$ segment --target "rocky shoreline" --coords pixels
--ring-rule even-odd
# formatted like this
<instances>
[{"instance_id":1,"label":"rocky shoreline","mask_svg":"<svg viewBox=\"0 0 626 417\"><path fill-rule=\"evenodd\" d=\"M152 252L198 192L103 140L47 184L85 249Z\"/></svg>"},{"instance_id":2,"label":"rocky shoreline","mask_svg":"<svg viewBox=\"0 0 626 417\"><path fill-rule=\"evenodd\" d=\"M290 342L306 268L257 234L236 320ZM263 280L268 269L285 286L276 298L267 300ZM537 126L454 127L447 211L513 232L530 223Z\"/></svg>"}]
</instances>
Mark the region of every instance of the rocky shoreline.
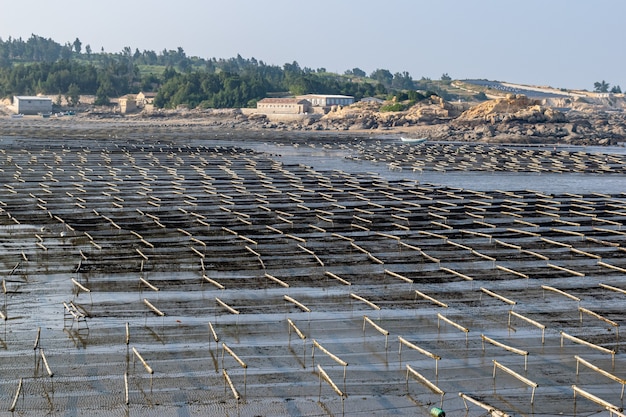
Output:
<instances>
[{"instance_id":1,"label":"rocky shoreline","mask_svg":"<svg viewBox=\"0 0 626 417\"><path fill-rule=\"evenodd\" d=\"M97 130L102 123L109 128L117 126L144 128L193 128L232 130L254 132L292 132L326 134L345 132L360 136L389 135L416 137L427 137L431 140L492 143L564 144L579 145L623 145L626 141L626 115L620 111L594 106L562 108L558 109L523 96L510 96L476 104L447 102L435 96L404 111L396 112L381 112L381 105L372 103L357 103L351 106L334 108L325 115L302 115L298 117L282 117L275 115L265 115L239 109L193 109L161 110L125 115L117 114L102 108L87 108L73 116L46 119L36 116L26 116L21 119L1 118L2 134L15 135L21 130L39 130L43 126L73 126L79 130L90 127Z\"/></svg>"}]
</instances>

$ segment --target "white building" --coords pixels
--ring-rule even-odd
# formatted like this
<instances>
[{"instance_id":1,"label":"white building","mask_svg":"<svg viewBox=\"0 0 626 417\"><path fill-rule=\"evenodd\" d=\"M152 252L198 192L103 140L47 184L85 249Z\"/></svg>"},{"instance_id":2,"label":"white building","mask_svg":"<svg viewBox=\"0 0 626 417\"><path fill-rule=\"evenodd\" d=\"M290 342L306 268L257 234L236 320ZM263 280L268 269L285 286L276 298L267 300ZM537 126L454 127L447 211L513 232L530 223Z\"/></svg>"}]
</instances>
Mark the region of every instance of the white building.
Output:
<instances>
[{"instance_id":1,"label":"white building","mask_svg":"<svg viewBox=\"0 0 626 417\"><path fill-rule=\"evenodd\" d=\"M52 112L52 99L47 97L31 96L13 96L13 107L16 113L21 114L27 115L46 114Z\"/></svg>"},{"instance_id":2,"label":"white building","mask_svg":"<svg viewBox=\"0 0 626 417\"><path fill-rule=\"evenodd\" d=\"M306 100L297 98L265 98L257 102L257 110L262 113L267 114L303 114L309 112L310 103Z\"/></svg>"},{"instance_id":3,"label":"white building","mask_svg":"<svg viewBox=\"0 0 626 417\"><path fill-rule=\"evenodd\" d=\"M339 95L312 94L300 96L296 98L308 100L312 106L317 107L321 107L325 108L337 105L345 106L353 104L355 100L353 96Z\"/></svg>"}]
</instances>

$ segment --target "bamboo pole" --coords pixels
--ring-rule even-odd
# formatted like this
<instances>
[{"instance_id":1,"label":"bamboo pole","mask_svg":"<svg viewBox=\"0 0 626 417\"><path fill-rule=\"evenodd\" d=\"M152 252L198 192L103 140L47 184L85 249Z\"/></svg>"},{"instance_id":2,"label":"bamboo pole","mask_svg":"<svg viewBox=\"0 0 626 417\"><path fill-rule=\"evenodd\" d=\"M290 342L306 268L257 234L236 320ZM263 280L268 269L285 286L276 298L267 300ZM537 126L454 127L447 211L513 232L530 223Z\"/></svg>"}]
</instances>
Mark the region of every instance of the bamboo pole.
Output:
<instances>
[{"instance_id":1,"label":"bamboo pole","mask_svg":"<svg viewBox=\"0 0 626 417\"><path fill-rule=\"evenodd\" d=\"M37 333L34 345L33 350L36 350L39 346L41 330L41 327L38 327L37 332Z\"/></svg>"},{"instance_id":2,"label":"bamboo pole","mask_svg":"<svg viewBox=\"0 0 626 417\"><path fill-rule=\"evenodd\" d=\"M304 335L301 331L295 324L292 320L288 318L287 321L289 325L289 335L291 332L292 327L293 329L296 333L300 339L304 340L306 339L306 335Z\"/></svg>"},{"instance_id":3,"label":"bamboo pole","mask_svg":"<svg viewBox=\"0 0 626 417\"><path fill-rule=\"evenodd\" d=\"M76 321L79 321L80 319L85 317L82 313L78 312L78 311L72 303L70 303L72 307L65 302L63 302L66 312L70 314Z\"/></svg>"},{"instance_id":4,"label":"bamboo pole","mask_svg":"<svg viewBox=\"0 0 626 417\"><path fill-rule=\"evenodd\" d=\"M214 339L216 343L219 342L219 339L213 326L211 322L209 322L208 325L210 332Z\"/></svg>"},{"instance_id":5,"label":"bamboo pole","mask_svg":"<svg viewBox=\"0 0 626 417\"><path fill-rule=\"evenodd\" d=\"M512 416L487 404L473 398L463 393L459 392L459 396L463 399L467 411L468 409L466 401L468 401L482 408L488 412L491 416L498 417L512 417Z\"/></svg>"},{"instance_id":6,"label":"bamboo pole","mask_svg":"<svg viewBox=\"0 0 626 417\"><path fill-rule=\"evenodd\" d=\"M571 248L572 246L572 245L560 242L550 239L543 237L541 237L540 240L553 245L562 247Z\"/></svg>"},{"instance_id":7,"label":"bamboo pole","mask_svg":"<svg viewBox=\"0 0 626 417\"><path fill-rule=\"evenodd\" d=\"M380 310L381 309L379 306L372 302L354 293L350 293L350 296L355 299L363 302L369 306L376 310Z\"/></svg>"},{"instance_id":8,"label":"bamboo pole","mask_svg":"<svg viewBox=\"0 0 626 417\"><path fill-rule=\"evenodd\" d=\"M223 307L231 313L236 315L240 314L239 311L231 307L227 304L221 300L217 297L215 297L217 303Z\"/></svg>"},{"instance_id":9,"label":"bamboo pole","mask_svg":"<svg viewBox=\"0 0 626 417\"><path fill-rule=\"evenodd\" d=\"M414 282L413 280L398 273L386 269L383 271L387 274L400 279L404 281L412 284Z\"/></svg>"},{"instance_id":10,"label":"bamboo pole","mask_svg":"<svg viewBox=\"0 0 626 417\"><path fill-rule=\"evenodd\" d=\"M508 324L510 328L511 322L511 316L514 316L523 320L541 329L542 331L542 344L544 344L545 340L545 332L546 326L536 321L521 315L521 314L517 313L510 309L509 314L509 319Z\"/></svg>"},{"instance_id":11,"label":"bamboo pole","mask_svg":"<svg viewBox=\"0 0 626 417\"><path fill-rule=\"evenodd\" d=\"M506 303L510 305L516 305L517 303L518 302L509 299L485 288L481 286L481 291L490 296Z\"/></svg>"},{"instance_id":12,"label":"bamboo pole","mask_svg":"<svg viewBox=\"0 0 626 417\"><path fill-rule=\"evenodd\" d=\"M399 348L399 355L401 355L402 345L404 345L419 352L424 355L429 357L435 360L436 364L436 376L438 373L438 362L441 358L441 357L430 352L410 342L403 338L404 337L399 336L398 339L400 343Z\"/></svg>"},{"instance_id":13,"label":"bamboo pole","mask_svg":"<svg viewBox=\"0 0 626 417\"><path fill-rule=\"evenodd\" d=\"M128 405L129 405L129 388L128 379L128 375L125 371L124 375L125 393L125 404Z\"/></svg>"},{"instance_id":14,"label":"bamboo pole","mask_svg":"<svg viewBox=\"0 0 626 417\"><path fill-rule=\"evenodd\" d=\"M225 379L225 381L229 386L234 397L237 401L240 399L240 395L233 384L226 370L227 369L223 369L223 375Z\"/></svg>"},{"instance_id":15,"label":"bamboo pole","mask_svg":"<svg viewBox=\"0 0 626 417\"><path fill-rule=\"evenodd\" d=\"M149 258L137 248L135 248L135 250L146 262L147 260L148 262Z\"/></svg>"},{"instance_id":16,"label":"bamboo pole","mask_svg":"<svg viewBox=\"0 0 626 417\"><path fill-rule=\"evenodd\" d=\"M20 261L16 263L16 264L9 273L8 275L10 276L14 274L17 269L21 266L21 261ZM3 286L4 293L6 294L6 286ZM26 260L24 252L22 252L22 255L24 258ZM4 284L4 279L3 282Z\"/></svg>"},{"instance_id":17,"label":"bamboo pole","mask_svg":"<svg viewBox=\"0 0 626 417\"><path fill-rule=\"evenodd\" d=\"M621 293L626 294L626 290L616 287L601 283L598 284L598 285L606 289L608 289L612 291L620 292Z\"/></svg>"},{"instance_id":18,"label":"bamboo pole","mask_svg":"<svg viewBox=\"0 0 626 417\"><path fill-rule=\"evenodd\" d=\"M284 237L292 239L302 243L306 243L306 239L296 236L292 234L284 234Z\"/></svg>"},{"instance_id":19,"label":"bamboo pole","mask_svg":"<svg viewBox=\"0 0 626 417\"><path fill-rule=\"evenodd\" d=\"M365 254L369 254L369 251L361 247L352 241L350 241L350 245L354 248L361 252Z\"/></svg>"},{"instance_id":20,"label":"bamboo pole","mask_svg":"<svg viewBox=\"0 0 626 417\"><path fill-rule=\"evenodd\" d=\"M527 370L527 359L529 352L506 345L493 339L488 337L483 334L481 334L482 343L483 351L485 351L485 341L493 345L504 349L511 352L519 355L524 356L524 369Z\"/></svg>"},{"instance_id":21,"label":"bamboo pole","mask_svg":"<svg viewBox=\"0 0 626 417\"><path fill-rule=\"evenodd\" d=\"M152 375L154 372L153 370L144 359L135 347L132 348L132 349L135 355L140 361L148 373Z\"/></svg>"},{"instance_id":22,"label":"bamboo pole","mask_svg":"<svg viewBox=\"0 0 626 417\"><path fill-rule=\"evenodd\" d=\"M347 237L342 235L338 233L332 233L331 236L348 241L349 242L353 242L354 240L353 238Z\"/></svg>"},{"instance_id":23,"label":"bamboo pole","mask_svg":"<svg viewBox=\"0 0 626 417\"><path fill-rule=\"evenodd\" d=\"M157 308L156 308L151 302L144 298L143 303L147 306L156 314L161 317L165 316L165 313L164 313Z\"/></svg>"},{"instance_id":24,"label":"bamboo pole","mask_svg":"<svg viewBox=\"0 0 626 417\"><path fill-rule=\"evenodd\" d=\"M305 247L300 244L297 244L297 247L303 251L309 254L314 256L315 254L315 252Z\"/></svg>"},{"instance_id":25,"label":"bamboo pole","mask_svg":"<svg viewBox=\"0 0 626 417\"><path fill-rule=\"evenodd\" d=\"M598 265L603 266L610 269L616 270L621 272L626 273L626 268L624 268L613 265L607 263L602 261L598 261Z\"/></svg>"},{"instance_id":26,"label":"bamboo pole","mask_svg":"<svg viewBox=\"0 0 626 417\"><path fill-rule=\"evenodd\" d=\"M206 249L206 245L207 246L205 242L201 241L201 240L194 237L190 237L190 240L201 245L202 247L203 245ZM240 235L239 237L241 237Z\"/></svg>"},{"instance_id":27,"label":"bamboo pole","mask_svg":"<svg viewBox=\"0 0 626 417\"><path fill-rule=\"evenodd\" d=\"M576 343L582 344L600 351L611 354L614 361L615 350L611 350L584 340L574 336L572 336L562 331L561 332L561 347L563 347L563 339L565 338Z\"/></svg>"},{"instance_id":28,"label":"bamboo pole","mask_svg":"<svg viewBox=\"0 0 626 417\"><path fill-rule=\"evenodd\" d=\"M621 408L606 401L580 388L575 385L571 385L574 392L574 399L576 399L576 395L579 395L591 401L604 407L610 411L617 412L621 412Z\"/></svg>"},{"instance_id":29,"label":"bamboo pole","mask_svg":"<svg viewBox=\"0 0 626 417\"><path fill-rule=\"evenodd\" d=\"M267 273L265 273L264 276L269 279L273 281L286 288L289 288L289 284L283 281L278 278L274 277L274 276Z\"/></svg>"},{"instance_id":30,"label":"bamboo pole","mask_svg":"<svg viewBox=\"0 0 626 417\"><path fill-rule=\"evenodd\" d=\"M158 292L159 290L160 289L150 283L142 277L140 277L140 282L142 283L146 286L154 291Z\"/></svg>"},{"instance_id":31,"label":"bamboo pole","mask_svg":"<svg viewBox=\"0 0 626 417\"><path fill-rule=\"evenodd\" d=\"M224 343L222 343L222 367L225 372L224 361L224 352L230 353L228 354L235 359L244 370L244 396L246 396L247 386L247 364L242 360Z\"/></svg>"},{"instance_id":32,"label":"bamboo pole","mask_svg":"<svg viewBox=\"0 0 626 417\"><path fill-rule=\"evenodd\" d=\"M546 290L551 291L559 294L576 301L580 302L581 300L580 298L570 294L566 292L550 286L544 285L540 287L544 290Z\"/></svg>"},{"instance_id":33,"label":"bamboo pole","mask_svg":"<svg viewBox=\"0 0 626 417\"><path fill-rule=\"evenodd\" d=\"M535 391L538 386L538 384L521 375L509 368L501 364L495 360L493 360L494 365L493 374L493 378L495 381L496 373L496 368L504 371L530 387L532 387L532 391L530 403L533 404L534 402Z\"/></svg>"},{"instance_id":34,"label":"bamboo pole","mask_svg":"<svg viewBox=\"0 0 626 417\"><path fill-rule=\"evenodd\" d=\"M388 341L389 331L386 330L381 327L366 316L364 315L363 331L365 334L365 324L368 323L377 331L385 336L385 349L389 348L388 347Z\"/></svg>"},{"instance_id":35,"label":"bamboo pole","mask_svg":"<svg viewBox=\"0 0 626 417\"><path fill-rule=\"evenodd\" d=\"M417 251L420 252L422 251L422 249L417 247L418 246L409 245L408 243L402 242L398 242L398 243L406 248L412 249Z\"/></svg>"},{"instance_id":36,"label":"bamboo pole","mask_svg":"<svg viewBox=\"0 0 626 417\"><path fill-rule=\"evenodd\" d=\"M348 363L344 361L335 355L330 352L315 340L313 340L312 353L312 360L314 364L314 358L315 350L316 346L319 349L337 363L343 366L344 368L343 379L344 385L344 389L345 391L346 372L348 364Z\"/></svg>"},{"instance_id":37,"label":"bamboo pole","mask_svg":"<svg viewBox=\"0 0 626 417\"><path fill-rule=\"evenodd\" d=\"M494 242L499 245L515 249L520 250L522 249L521 246L512 244L496 239L494 239Z\"/></svg>"},{"instance_id":38,"label":"bamboo pole","mask_svg":"<svg viewBox=\"0 0 626 417\"><path fill-rule=\"evenodd\" d=\"M479 252L473 249L471 251L472 255L473 254L484 259L494 262L496 261L496 258L490 256Z\"/></svg>"},{"instance_id":39,"label":"bamboo pole","mask_svg":"<svg viewBox=\"0 0 626 417\"><path fill-rule=\"evenodd\" d=\"M545 265L551 268L563 271L571 274L577 276L584 277L585 275L584 273L572 270L571 269L556 265L551 263L548 263ZM602 262L598 262L599 265Z\"/></svg>"},{"instance_id":40,"label":"bamboo pole","mask_svg":"<svg viewBox=\"0 0 626 417\"><path fill-rule=\"evenodd\" d=\"M190 249L202 259L206 258L205 257L205 255L201 252L196 249L192 246L189 246Z\"/></svg>"},{"instance_id":41,"label":"bamboo pole","mask_svg":"<svg viewBox=\"0 0 626 417\"><path fill-rule=\"evenodd\" d=\"M219 281L214 280L207 276L203 274L203 279L220 289L225 289L225 286L218 282Z\"/></svg>"},{"instance_id":42,"label":"bamboo pole","mask_svg":"<svg viewBox=\"0 0 626 417\"><path fill-rule=\"evenodd\" d=\"M623 400L624 394L624 389L626 385L626 380L618 377L598 367L583 359L579 355L575 355L577 362L576 371L576 375L580 374L579 373L579 364L582 364L604 376L618 383L622 384L622 387L620 399Z\"/></svg>"},{"instance_id":43,"label":"bamboo pole","mask_svg":"<svg viewBox=\"0 0 626 417\"><path fill-rule=\"evenodd\" d=\"M337 356L329 352L324 346L320 345L318 341L314 339L313 340L313 348L311 352L311 357L315 359L315 348L317 348L326 354L330 358L336 362L340 365L344 367L344 368L348 366L348 362L345 361L341 359Z\"/></svg>"},{"instance_id":44,"label":"bamboo pole","mask_svg":"<svg viewBox=\"0 0 626 417\"><path fill-rule=\"evenodd\" d=\"M50 378L51 376L51 379L54 375L49 365L46 357L44 353L43 349L40 348L39 351L41 355L41 357L46 368L46 370Z\"/></svg>"},{"instance_id":45,"label":"bamboo pole","mask_svg":"<svg viewBox=\"0 0 626 417\"><path fill-rule=\"evenodd\" d=\"M514 270L500 265L496 265L496 268L503 271L508 272L514 275L519 276L523 278L527 279L530 277L527 275Z\"/></svg>"},{"instance_id":46,"label":"bamboo pole","mask_svg":"<svg viewBox=\"0 0 626 417\"><path fill-rule=\"evenodd\" d=\"M401 238L398 236L393 235L385 233L380 232L376 232L376 236L377 235L388 238L389 239L397 240L399 242Z\"/></svg>"},{"instance_id":47,"label":"bamboo pole","mask_svg":"<svg viewBox=\"0 0 626 417\"><path fill-rule=\"evenodd\" d=\"M392 225L397 228L407 231L411 230L410 227L403 225L395 223L392 224Z\"/></svg>"},{"instance_id":48,"label":"bamboo pole","mask_svg":"<svg viewBox=\"0 0 626 417\"><path fill-rule=\"evenodd\" d=\"M515 233L527 236L538 237L540 237L540 234L533 232L523 230L519 229L511 228L507 228L506 231L509 232Z\"/></svg>"},{"instance_id":49,"label":"bamboo pole","mask_svg":"<svg viewBox=\"0 0 626 417\"><path fill-rule=\"evenodd\" d=\"M552 231L564 234L581 237L584 238L584 233L564 229L554 228L550 228L550 231Z\"/></svg>"},{"instance_id":50,"label":"bamboo pole","mask_svg":"<svg viewBox=\"0 0 626 417\"><path fill-rule=\"evenodd\" d=\"M320 227L310 224L308 226L319 232L326 233L326 230Z\"/></svg>"},{"instance_id":51,"label":"bamboo pole","mask_svg":"<svg viewBox=\"0 0 626 417\"><path fill-rule=\"evenodd\" d=\"M247 250L251 253L259 258L262 256L257 252L253 250L253 249L246 245L245 248Z\"/></svg>"},{"instance_id":52,"label":"bamboo pole","mask_svg":"<svg viewBox=\"0 0 626 417\"><path fill-rule=\"evenodd\" d=\"M619 337L619 323L616 322L608 319L602 316L601 315L590 310L582 307L579 307L578 309L580 313L580 320L582 324L582 313L584 313L590 315L615 327L617 336Z\"/></svg>"},{"instance_id":53,"label":"bamboo pole","mask_svg":"<svg viewBox=\"0 0 626 417\"><path fill-rule=\"evenodd\" d=\"M452 274L468 281L473 281L473 278L471 277L456 271L449 268L441 267L439 268L444 271ZM496 259L491 258L491 259L495 260Z\"/></svg>"},{"instance_id":54,"label":"bamboo pole","mask_svg":"<svg viewBox=\"0 0 626 417\"><path fill-rule=\"evenodd\" d=\"M329 271L325 271L325 275L326 275L337 280L346 285L350 285L352 284L348 281Z\"/></svg>"},{"instance_id":55,"label":"bamboo pole","mask_svg":"<svg viewBox=\"0 0 626 417\"><path fill-rule=\"evenodd\" d=\"M440 320L442 320L447 323L451 325L461 331L465 333L466 337L466 343L468 339L468 337L469 329L459 324L444 316L440 313L437 313L438 321L438 330L440 327Z\"/></svg>"},{"instance_id":56,"label":"bamboo pole","mask_svg":"<svg viewBox=\"0 0 626 417\"><path fill-rule=\"evenodd\" d=\"M473 250L471 247L455 242L451 240L447 240L447 242L446 243L454 246L471 252Z\"/></svg>"},{"instance_id":57,"label":"bamboo pole","mask_svg":"<svg viewBox=\"0 0 626 417\"><path fill-rule=\"evenodd\" d=\"M429 255L424 252L424 251L421 250L419 251L420 255L424 256L424 257L432 262L436 263L440 263L440 260Z\"/></svg>"},{"instance_id":58,"label":"bamboo pole","mask_svg":"<svg viewBox=\"0 0 626 417\"><path fill-rule=\"evenodd\" d=\"M408 387L408 378L410 373L424 384L432 391L437 394L441 395L441 408L443 405L443 399L445 392L414 369L408 364L406 364L407 373L406 374L406 382Z\"/></svg>"},{"instance_id":59,"label":"bamboo pole","mask_svg":"<svg viewBox=\"0 0 626 417\"><path fill-rule=\"evenodd\" d=\"M23 380L24 379L20 378L14 399L11 405L7 411L14 412L17 404L17 402L21 393L23 384Z\"/></svg>"},{"instance_id":60,"label":"bamboo pole","mask_svg":"<svg viewBox=\"0 0 626 417\"><path fill-rule=\"evenodd\" d=\"M432 297L421 292L417 290L414 290L416 294L416 299L418 295L423 298L428 300L442 307L446 308L449 306L448 305L444 303L439 301Z\"/></svg>"},{"instance_id":61,"label":"bamboo pole","mask_svg":"<svg viewBox=\"0 0 626 417\"><path fill-rule=\"evenodd\" d=\"M87 288L81 284L73 278L71 280L75 286L76 286L81 290L85 292L90 293L91 291Z\"/></svg>"},{"instance_id":62,"label":"bamboo pole","mask_svg":"<svg viewBox=\"0 0 626 417\"><path fill-rule=\"evenodd\" d=\"M320 394L319 398L321 399L321 379L324 379L339 396L343 398L347 397L348 396L337 387L337 386L327 374L319 364L317 366L319 375L320 377Z\"/></svg>"},{"instance_id":63,"label":"bamboo pole","mask_svg":"<svg viewBox=\"0 0 626 417\"><path fill-rule=\"evenodd\" d=\"M284 295L284 299L292 303L302 310L306 312L311 312L311 310L307 307L293 298L287 295Z\"/></svg>"}]
</instances>

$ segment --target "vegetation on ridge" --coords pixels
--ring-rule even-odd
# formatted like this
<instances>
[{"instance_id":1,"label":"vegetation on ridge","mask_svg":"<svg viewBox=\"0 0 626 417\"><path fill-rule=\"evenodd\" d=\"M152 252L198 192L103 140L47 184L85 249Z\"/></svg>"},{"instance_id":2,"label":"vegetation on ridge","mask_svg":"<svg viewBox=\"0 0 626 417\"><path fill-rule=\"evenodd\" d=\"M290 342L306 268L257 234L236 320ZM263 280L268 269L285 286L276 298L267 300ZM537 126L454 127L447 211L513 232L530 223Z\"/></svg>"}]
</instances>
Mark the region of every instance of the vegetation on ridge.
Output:
<instances>
[{"instance_id":1,"label":"vegetation on ridge","mask_svg":"<svg viewBox=\"0 0 626 417\"><path fill-rule=\"evenodd\" d=\"M270 65L252 58L247 59L240 56L228 59L188 57L182 48L158 52L134 50L127 46L119 53L94 52L89 45L84 46L77 37L74 42L63 44L33 34L29 39L0 39L0 97L43 94L66 98L67 103L76 104L80 95L96 95L96 104L108 104L110 98L141 92L158 92L155 102L156 107L171 108L183 105L192 108L252 107L259 100L267 96L298 95L311 93L351 95L358 99L369 96L388 98L401 91L422 89L445 95L445 90L438 91L438 86L428 79L415 81L408 72L394 74L384 69L377 69L368 76L357 67L342 74L329 73L324 69L301 68L297 62L287 63L282 66Z\"/></svg>"}]
</instances>

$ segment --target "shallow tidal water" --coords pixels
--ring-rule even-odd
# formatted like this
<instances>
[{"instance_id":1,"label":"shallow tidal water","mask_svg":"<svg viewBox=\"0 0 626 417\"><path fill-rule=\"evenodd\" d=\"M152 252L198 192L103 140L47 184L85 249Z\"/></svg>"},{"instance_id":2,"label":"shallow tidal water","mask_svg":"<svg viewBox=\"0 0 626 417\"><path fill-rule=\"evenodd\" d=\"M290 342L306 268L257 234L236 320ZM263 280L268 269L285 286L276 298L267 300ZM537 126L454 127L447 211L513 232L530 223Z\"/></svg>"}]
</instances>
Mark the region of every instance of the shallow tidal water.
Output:
<instances>
[{"instance_id":1,"label":"shallow tidal water","mask_svg":"<svg viewBox=\"0 0 626 417\"><path fill-rule=\"evenodd\" d=\"M626 358L619 326L624 324L626 276L624 175L616 174L390 170L388 163L354 159L367 144L338 146L309 139L313 146L284 141L192 138L185 134L181 139L84 142L73 139L41 145L41 140L6 140L0 156L0 255L4 292L0 393L5 415L13 403L18 415L135 416L235 415L240 416L426 416L434 405L443 408L447 415L485 416L489 411L463 400L461 393L509 415L606 415L605 407L574 393L573 385L621 408L623 385L579 363L580 358L617 377L626 378Z\"/></svg>"}]
</instances>

